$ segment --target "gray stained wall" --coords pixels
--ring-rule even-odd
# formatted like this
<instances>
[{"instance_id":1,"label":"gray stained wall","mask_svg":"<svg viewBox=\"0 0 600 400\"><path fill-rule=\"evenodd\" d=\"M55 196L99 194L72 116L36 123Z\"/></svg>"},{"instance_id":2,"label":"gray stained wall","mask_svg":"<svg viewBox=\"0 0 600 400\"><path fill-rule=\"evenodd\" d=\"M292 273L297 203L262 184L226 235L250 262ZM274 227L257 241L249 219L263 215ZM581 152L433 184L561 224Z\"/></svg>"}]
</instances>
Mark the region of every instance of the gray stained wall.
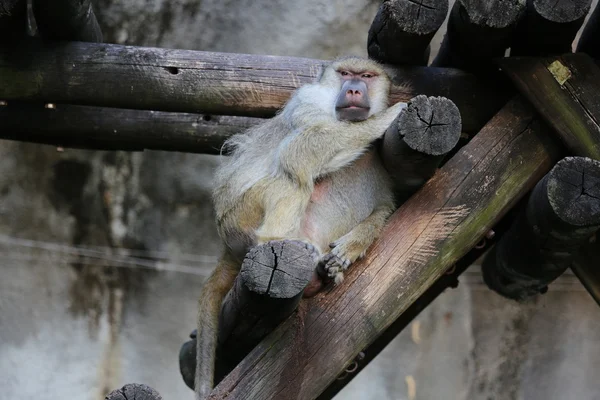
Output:
<instances>
[{"instance_id":1,"label":"gray stained wall","mask_svg":"<svg viewBox=\"0 0 600 400\"><path fill-rule=\"evenodd\" d=\"M219 253L220 246L215 229L210 198L211 177L218 157L149 151L142 153L80 151L0 140L0 386L3 398L47 400L66 397L81 400L101 400L108 391L130 382L146 383L156 388L166 399L192 399L192 393L180 379L176 357L180 346L194 326L196 299L200 286ZM522 305L506 301L482 287L477 267L472 267L458 288L442 295L336 398L341 399L528 399L600 399L600 383L597 371L600 364L600 311L572 275L565 276L544 296ZM108 42L177 48L329 58L348 53L365 54L366 34L378 7L378 1L339 0L278 1L258 0L178 0L126 1L96 0L96 10Z\"/></svg>"}]
</instances>

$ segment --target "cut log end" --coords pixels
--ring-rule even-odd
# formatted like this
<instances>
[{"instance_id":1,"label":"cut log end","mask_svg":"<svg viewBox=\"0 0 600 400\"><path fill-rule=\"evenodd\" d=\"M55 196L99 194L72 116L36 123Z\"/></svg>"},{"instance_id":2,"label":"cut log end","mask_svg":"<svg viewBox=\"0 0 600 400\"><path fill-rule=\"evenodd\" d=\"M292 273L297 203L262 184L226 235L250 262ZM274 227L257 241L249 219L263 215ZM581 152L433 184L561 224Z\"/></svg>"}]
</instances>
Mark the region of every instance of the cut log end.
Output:
<instances>
[{"instance_id":1,"label":"cut log end","mask_svg":"<svg viewBox=\"0 0 600 400\"><path fill-rule=\"evenodd\" d=\"M127 384L121 388L113 391L105 397L105 400L129 400L133 399L140 400L162 400L162 398L158 392L152 388L146 385L142 384Z\"/></svg>"},{"instance_id":2,"label":"cut log end","mask_svg":"<svg viewBox=\"0 0 600 400\"><path fill-rule=\"evenodd\" d=\"M478 26L499 29L507 28L515 23L524 13L526 4L525 0L508 1L498 0L476 2L469 0L460 0L460 3L472 23Z\"/></svg>"},{"instance_id":3,"label":"cut log end","mask_svg":"<svg viewBox=\"0 0 600 400\"><path fill-rule=\"evenodd\" d=\"M549 175L547 185L548 198L553 209L557 216L570 225L581 226L600 225L600 162L586 157L567 157L559 162L552 170Z\"/></svg>"},{"instance_id":4,"label":"cut log end","mask_svg":"<svg viewBox=\"0 0 600 400\"><path fill-rule=\"evenodd\" d=\"M585 17L591 6L591 0L574 0L566 1L544 0L534 0L532 3L533 7L538 14L549 21L560 23L568 23Z\"/></svg>"},{"instance_id":5,"label":"cut log end","mask_svg":"<svg viewBox=\"0 0 600 400\"><path fill-rule=\"evenodd\" d=\"M316 250L310 245L304 242L291 240L282 240L278 241L272 241L256 246L248 252L243 262L240 274L243 282L248 289L255 293L275 298L293 298L302 292L311 278L316 265Z\"/></svg>"},{"instance_id":6,"label":"cut log end","mask_svg":"<svg viewBox=\"0 0 600 400\"><path fill-rule=\"evenodd\" d=\"M398 118L398 132L411 149L430 155L441 155L450 151L457 143L460 137L461 127L461 118L459 110L453 102L443 97L430 97L419 95L410 101L407 106L400 114Z\"/></svg>"}]
</instances>

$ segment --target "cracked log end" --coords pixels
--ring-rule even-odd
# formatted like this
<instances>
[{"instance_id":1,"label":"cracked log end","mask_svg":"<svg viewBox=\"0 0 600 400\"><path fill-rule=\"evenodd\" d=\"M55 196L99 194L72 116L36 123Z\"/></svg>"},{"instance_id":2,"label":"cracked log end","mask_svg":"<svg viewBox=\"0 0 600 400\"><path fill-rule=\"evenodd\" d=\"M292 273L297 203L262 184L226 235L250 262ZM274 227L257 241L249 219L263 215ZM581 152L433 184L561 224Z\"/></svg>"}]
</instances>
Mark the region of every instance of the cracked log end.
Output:
<instances>
[{"instance_id":1,"label":"cracked log end","mask_svg":"<svg viewBox=\"0 0 600 400\"><path fill-rule=\"evenodd\" d=\"M142 384L137 384L128 384L119 389L113 391L105 397L105 400L133 400L131 399L140 400L163 400L159 393L152 388L146 385Z\"/></svg>"},{"instance_id":2,"label":"cracked log end","mask_svg":"<svg viewBox=\"0 0 600 400\"><path fill-rule=\"evenodd\" d=\"M272 241L256 246L249 251L243 262L240 274L242 281L248 289L255 293L265 295L274 298L293 298L302 292L310 280L316 265L315 250L305 243L300 241L286 240Z\"/></svg>"},{"instance_id":3,"label":"cracked log end","mask_svg":"<svg viewBox=\"0 0 600 400\"><path fill-rule=\"evenodd\" d=\"M560 161L549 173L547 185L547 195L553 210L560 219L570 225L577 226L600 225L600 162L586 157L567 157Z\"/></svg>"}]
</instances>

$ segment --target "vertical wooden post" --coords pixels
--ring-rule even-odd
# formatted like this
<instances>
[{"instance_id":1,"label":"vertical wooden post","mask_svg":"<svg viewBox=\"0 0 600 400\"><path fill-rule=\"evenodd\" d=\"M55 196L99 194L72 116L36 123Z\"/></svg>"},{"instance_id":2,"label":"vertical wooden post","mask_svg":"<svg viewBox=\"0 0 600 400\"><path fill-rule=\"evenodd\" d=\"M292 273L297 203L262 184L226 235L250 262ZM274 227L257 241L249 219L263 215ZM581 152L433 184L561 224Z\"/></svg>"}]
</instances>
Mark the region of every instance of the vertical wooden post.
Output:
<instances>
[{"instance_id":1,"label":"vertical wooden post","mask_svg":"<svg viewBox=\"0 0 600 400\"><path fill-rule=\"evenodd\" d=\"M66 40L90 42L102 42L103 38L102 33L94 13L91 0L56 0L52 1L44 0L33 0L33 9L39 33L45 38L57 40Z\"/></svg>"},{"instance_id":2,"label":"vertical wooden post","mask_svg":"<svg viewBox=\"0 0 600 400\"><path fill-rule=\"evenodd\" d=\"M450 66L479 73L493 72L496 68L492 60L498 57L503 57L506 50L509 46L515 29L525 10L525 0L507 1L500 0L478 1L457 0L454 4L449 17L447 32L438 55L433 62L433 66Z\"/></svg>"},{"instance_id":3,"label":"vertical wooden post","mask_svg":"<svg viewBox=\"0 0 600 400\"><path fill-rule=\"evenodd\" d=\"M446 98L420 95L409 101L406 108L402 110L398 117L385 133L381 148L382 159L385 167L392 177L397 205L401 204L405 201L425 183L435 172L445 155L454 148L460 138L461 130L461 118L459 110L453 102Z\"/></svg>"},{"instance_id":4,"label":"vertical wooden post","mask_svg":"<svg viewBox=\"0 0 600 400\"><path fill-rule=\"evenodd\" d=\"M529 0L525 17L517 27L517 31L511 46L511 56L519 56L523 55L540 56L568 53L572 52L572 44L577 32L581 27L590 8L591 0Z\"/></svg>"},{"instance_id":5,"label":"vertical wooden post","mask_svg":"<svg viewBox=\"0 0 600 400\"><path fill-rule=\"evenodd\" d=\"M582 157L567 157L559 162L535 187L524 210L519 215L510 229L502 238L497 245L485 258L482 267L484 280L489 287L505 297L519 300L547 291L547 285L560 276L571 264L578 250L600 226L600 161Z\"/></svg>"},{"instance_id":6,"label":"vertical wooden post","mask_svg":"<svg viewBox=\"0 0 600 400\"><path fill-rule=\"evenodd\" d=\"M448 0L423 0L419 1L401 0L384 0L369 30L368 37L368 56L383 63L395 64L426 65L429 57L429 43L445 19L448 11Z\"/></svg>"}]
</instances>

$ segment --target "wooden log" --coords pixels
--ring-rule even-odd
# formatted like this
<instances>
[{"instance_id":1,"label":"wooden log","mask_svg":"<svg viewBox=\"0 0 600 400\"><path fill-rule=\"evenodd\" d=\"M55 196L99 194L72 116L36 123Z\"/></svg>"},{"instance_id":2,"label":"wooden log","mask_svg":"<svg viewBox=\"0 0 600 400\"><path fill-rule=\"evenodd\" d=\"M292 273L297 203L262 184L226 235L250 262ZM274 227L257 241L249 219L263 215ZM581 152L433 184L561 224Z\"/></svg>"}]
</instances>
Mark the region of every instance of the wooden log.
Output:
<instances>
[{"instance_id":1,"label":"wooden log","mask_svg":"<svg viewBox=\"0 0 600 400\"><path fill-rule=\"evenodd\" d=\"M398 205L404 202L426 182L434 173L447 153L454 148L460 138L461 130L461 117L458 109L454 103L448 99L440 97L429 97L421 95L412 99L401 112L398 117L385 133L381 148L382 159L385 167L390 174L394 183L395 197Z\"/></svg>"},{"instance_id":2,"label":"wooden log","mask_svg":"<svg viewBox=\"0 0 600 400\"><path fill-rule=\"evenodd\" d=\"M252 248L245 257L240 272L225 299L220 313L217 358L215 373L216 384L239 363L247 353L280 323L291 315L297 307L305 288L311 280L317 261L316 253L303 242L288 240L272 241ZM191 341L184 343L180 352L180 370L187 385L193 389L196 362L195 337Z\"/></svg>"},{"instance_id":3,"label":"wooden log","mask_svg":"<svg viewBox=\"0 0 600 400\"><path fill-rule=\"evenodd\" d=\"M0 0L0 42L9 42L13 41L17 38L26 35L27 11L27 0Z\"/></svg>"},{"instance_id":4,"label":"wooden log","mask_svg":"<svg viewBox=\"0 0 600 400\"><path fill-rule=\"evenodd\" d=\"M511 56L545 56L572 52L572 43L578 31L581 27L591 6L591 0L528 0L525 17L518 26L511 47Z\"/></svg>"},{"instance_id":5,"label":"wooden log","mask_svg":"<svg viewBox=\"0 0 600 400\"><path fill-rule=\"evenodd\" d=\"M600 7L596 6L596 8L588 20L582 33L577 48L577 52L582 52L586 53L591 57L596 60L600 59Z\"/></svg>"},{"instance_id":6,"label":"wooden log","mask_svg":"<svg viewBox=\"0 0 600 400\"><path fill-rule=\"evenodd\" d=\"M57 146L103 150L118 150L137 151L148 149L213 154L219 154L223 143L229 137L263 121L258 118L194 114L139 110L134 110L58 104L16 104L12 102L5 106L0 106L0 120L2 124L0 131L0 138L46 144Z\"/></svg>"},{"instance_id":7,"label":"wooden log","mask_svg":"<svg viewBox=\"0 0 600 400\"><path fill-rule=\"evenodd\" d=\"M497 71L493 59L504 56L506 50L510 45L517 24L524 14L525 6L525 0L508 1L498 0L487 1L457 0L450 13L447 31L438 54L432 65L442 67L453 67L477 73L488 73Z\"/></svg>"},{"instance_id":8,"label":"wooden log","mask_svg":"<svg viewBox=\"0 0 600 400\"><path fill-rule=\"evenodd\" d=\"M128 384L119 389L115 390L108 394L105 398L105 400L129 400L133 399L138 400L162 400L162 398L158 392L152 388L146 385L142 384Z\"/></svg>"},{"instance_id":9,"label":"wooden log","mask_svg":"<svg viewBox=\"0 0 600 400\"><path fill-rule=\"evenodd\" d=\"M536 109L555 130L573 154L600 160L600 103L598 95L600 91L600 70L593 60L584 53L542 58L520 57L512 57L501 60L500 65L516 85L519 91L533 104Z\"/></svg>"},{"instance_id":10,"label":"wooden log","mask_svg":"<svg viewBox=\"0 0 600 400\"><path fill-rule=\"evenodd\" d=\"M427 65L429 56L429 43L444 21L448 11L448 0L423 0L419 2L408 0L384 0L369 30L368 37L368 51L369 57L384 63L399 65Z\"/></svg>"},{"instance_id":11,"label":"wooden log","mask_svg":"<svg viewBox=\"0 0 600 400\"><path fill-rule=\"evenodd\" d=\"M561 275L572 263L579 249L600 226L600 162L589 158L577 157L567 157L559 162L536 186L529 199L526 207L517 218L509 231L486 257L482 265L483 279L491 289L508 298L520 300L545 292L549 284Z\"/></svg>"},{"instance_id":12,"label":"wooden log","mask_svg":"<svg viewBox=\"0 0 600 400\"><path fill-rule=\"evenodd\" d=\"M78 42L62 43L45 43L38 40L28 40L23 43L0 45L0 100L9 101L16 100L180 112L196 112L206 114L269 117L282 107L294 90L303 84L313 81L324 61L299 58L162 49ZM461 112L464 130L476 133L505 102L508 94L504 89L487 86L473 76L457 70L415 67L390 69L394 84L390 98L391 102L407 101L419 94L447 97L455 103Z\"/></svg>"},{"instance_id":13,"label":"wooden log","mask_svg":"<svg viewBox=\"0 0 600 400\"><path fill-rule=\"evenodd\" d=\"M595 301L600 305L600 234L597 232L579 251L574 260L571 266L571 268Z\"/></svg>"},{"instance_id":14,"label":"wooden log","mask_svg":"<svg viewBox=\"0 0 600 400\"><path fill-rule=\"evenodd\" d=\"M287 320L257 346L211 393L210 399L236 398L269 399L311 399L317 397L352 361L359 352L367 347L458 259L469 251L518 199L548 171L557 157L558 146L548 134L546 128L534 121L534 113L519 99L511 102L477 135L437 172L427 184L392 215L380 239L375 242L364 259L352 266L344 282L327 293L321 293L302 306L302 311Z\"/></svg>"},{"instance_id":15,"label":"wooden log","mask_svg":"<svg viewBox=\"0 0 600 400\"><path fill-rule=\"evenodd\" d=\"M89 42L103 42L103 36L95 15L93 9L91 0L56 0L52 1L44 0L32 0L33 11L37 25L38 31L43 38L55 40L67 40Z\"/></svg>"}]
</instances>

